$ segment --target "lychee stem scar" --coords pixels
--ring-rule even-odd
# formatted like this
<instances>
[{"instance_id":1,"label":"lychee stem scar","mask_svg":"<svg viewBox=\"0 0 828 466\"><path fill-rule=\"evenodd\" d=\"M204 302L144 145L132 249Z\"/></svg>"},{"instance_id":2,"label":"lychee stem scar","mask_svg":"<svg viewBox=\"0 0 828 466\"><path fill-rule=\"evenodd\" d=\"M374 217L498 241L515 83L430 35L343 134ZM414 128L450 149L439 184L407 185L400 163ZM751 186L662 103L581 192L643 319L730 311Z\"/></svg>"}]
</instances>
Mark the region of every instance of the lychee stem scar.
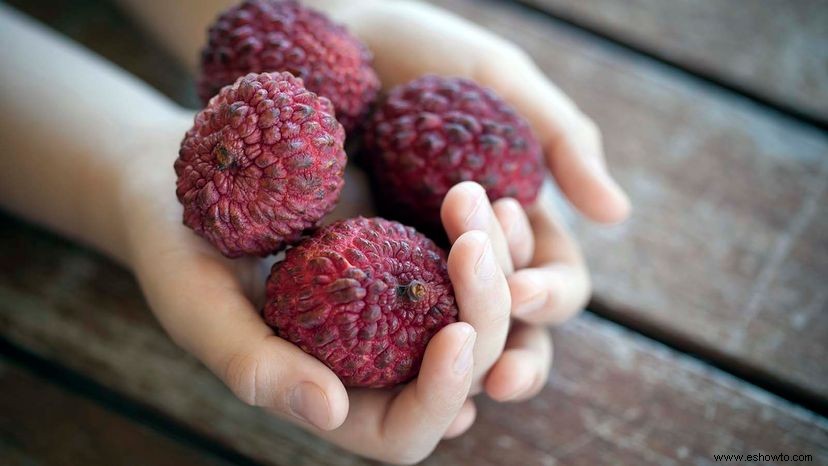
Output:
<instances>
[{"instance_id":1,"label":"lychee stem scar","mask_svg":"<svg viewBox=\"0 0 828 466\"><path fill-rule=\"evenodd\" d=\"M213 153L217 161L219 170L224 170L230 167L235 162L235 158L233 154L226 148L220 144L213 149Z\"/></svg>"},{"instance_id":2,"label":"lychee stem scar","mask_svg":"<svg viewBox=\"0 0 828 466\"><path fill-rule=\"evenodd\" d=\"M425 283L418 280L412 280L409 284L405 285L401 285L397 286L397 291L399 296L405 296L413 302L417 302L421 300L425 297L427 289Z\"/></svg>"}]
</instances>

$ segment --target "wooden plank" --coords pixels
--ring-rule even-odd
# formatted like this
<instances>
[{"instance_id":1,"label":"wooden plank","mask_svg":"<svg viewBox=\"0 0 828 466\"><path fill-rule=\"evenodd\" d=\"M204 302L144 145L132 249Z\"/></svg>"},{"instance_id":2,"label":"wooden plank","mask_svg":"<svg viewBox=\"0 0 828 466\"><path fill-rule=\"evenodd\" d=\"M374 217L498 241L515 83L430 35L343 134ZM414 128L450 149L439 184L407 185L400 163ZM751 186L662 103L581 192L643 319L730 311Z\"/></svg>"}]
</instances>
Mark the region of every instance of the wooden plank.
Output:
<instances>
[{"instance_id":1,"label":"wooden plank","mask_svg":"<svg viewBox=\"0 0 828 466\"><path fill-rule=\"evenodd\" d=\"M602 127L610 166L631 195L636 210L629 221L614 228L601 228L576 220L576 228L593 273L596 300L622 320L634 322L734 360L736 364L770 378L794 385L823 400L828 399L828 365L822 363L828 351L828 303L823 283L828 274L826 251L828 160L828 137L823 133L757 107L751 103L692 80L619 49L593 43L586 35L551 26L546 18L507 4L487 4L486 9L469 0L441 0L434 2L467 17L518 43Z\"/></svg>"},{"instance_id":2,"label":"wooden plank","mask_svg":"<svg viewBox=\"0 0 828 466\"><path fill-rule=\"evenodd\" d=\"M814 455L816 463L828 461L828 421L621 328L587 315L555 332L557 369L541 395L527 404L499 404L481 400L477 425L464 437L442 444L426 465L573 464L712 464L712 453L785 452ZM344 465L368 464L236 400L207 370L172 344L148 311L130 274L89 252L7 218L0 219L0 263L17 265L0 269L0 328L5 338L45 358L67 366L170 417L197 432L266 464L314 465L319 464Z\"/></svg>"},{"instance_id":3,"label":"wooden plank","mask_svg":"<svg viewBox=\"0 0 828 466\"><path fill-rule=\"evenodd\" d=\"M523 46L546 72L595 117L604 130L611 165L631 194L637 207L633 219L610 230L576 224L594 274L597 301L622 317L689 341L699 347L722 353L750 370L759 371L824 398L828 392L828 367L820 363L828 351L828 329L824 318L825 298L817 280L828 275L828 266L819 251L824 249L825 207L828 143L824 135L775 114L765 113L747 101L722 92L606 44L596 44L583 34L552 26L548 20L515 7L462 0L442 0L437 3L477 21ZM124 53L111 58L162 88L153 72L156 56L140 35L127 40L133 30L116 11L108 11L94 36L85 36L84 18L60 27L97 49L120 37Z\"/></svg>"},{"instance_id":4,"label":"wooden plank","mask_svg":"<svg viewBox=\"0 0 828 466\"><path fill-rule=\"evenodd\" d=\"M0 456L5 464L41 466L70 466L82 464L87 466L136 465L219 465L227 463L175 441L145 426L135 423L75 394L68 392L37 377L4 359L0 359L0 426Z\"/></svg>"},{"instance_id":5,"label":"wooden plank","mask_svg":"<svg viewBox=\"0 0 828 466\"><path fill-rule=\"evenodd\" d=\"M598 44L583 34L552 26L547 19L510 5L473 2L469 0L441 0L433 2L474 20L525 47L542 69L567 91L602 126L611 165L630 193L637 211L629 223L608 230L581 223L575 225L594 275L596 300L618 319L641 325L668 338L685 340L705 353L731 360L741 371L752 372L779 385L790 385L810 398L828 400L828 366L819 362L828 351L828 320L823 318L827 298L819 287L819 277L828 276L828 264L815 253L821 247L819 232L828 218L805 206L820 204L828 177L828 140L825 135L698 82L622 50ZM181 68L157 66L169 58L144 44L146 40L116 9L83 1L88 13L65 23L57 21L73 5L55 1L50 8L33 8L38 15L104 55L186 103L191 98L177 90L192 87ZM792 249L804 250L802 263L790 255ZM774 305L778 292L785 294L784 302ZM783 266L792 276L781 276Z\"/></svg>"},{"instance_id":6,"label":"wooden plank","mask_svg":"<svg viewBox=\"0 0 828 466\"><path fill-rule=\"evenodd\" d=\"M637 209L633 219L620 227L605 230L581 223L576 226L594 274L597 300L623 320L637 321L671 338L684 339L705 352L731 359L748 371L798 387L817 398L828 399L828 366L819 363L828 350L828 320L821 318L827 306L825 292L820 290L820 277L828 276L828 262L815 251L825 250L821 237L828 215L813 211L813 205L825 209L824 197L828 180L828 140L825 135L760 109L746 101L691 80L625 52L596 44L586 36L550 26L548 21L507 5L480 4L469 0L445 0L434 2L472 19L521 44L535 58L541 68L574 97L603 128L611 165L630 192ZM160 89L175 89L166 76L154 77L157 57L137 39L110 55L130 70L155 80ZM109 35L103 27L94 35L82 36L90 46L108 42ZM105 16L112 25L124 21L115 10ZM801 251L796 258L789 253L794 249Z\"/></svg>"},{"instance_id":7,"label":"wooden plank","mask_svg":"<svg viewBox=\"0 0 828 466\"><path fill-rule=\"evenodd\" d=\"M689 70L712 78L735 88L742 89L778 105L794 109L828 124L828 0L705 1L687 0L630 0L622 2L611 0L517 0L589 28Z\"/></svg>"},{"instance_id":8,"label":"wooden plank","mask_svg":"<svg viewBox=\"0 0 828 466\"><path fill-rule=\"evenodd\" d=\"M549 21L516 8L462 0L444 0L437 3L473 19L522 45L546 72L594 116L603 129L611 165L631 194L637 210L632 220L619 227L604 230L580 223L577 227L595 277L596 299L623 320L640 322L672 338L682 338L712 354L720 353L745 369L799 388L823 400L828 399L828 366L819 363L828 351L828 320L821 318L828 307L819 279L828 275L823 236L828 220L824 198L828 181L828 138L823 134L722 92L623 51L595 43L587 36L551 26ZM148 58L125 59L128 67L146 74Z\"/></svg>"}]
</instances>

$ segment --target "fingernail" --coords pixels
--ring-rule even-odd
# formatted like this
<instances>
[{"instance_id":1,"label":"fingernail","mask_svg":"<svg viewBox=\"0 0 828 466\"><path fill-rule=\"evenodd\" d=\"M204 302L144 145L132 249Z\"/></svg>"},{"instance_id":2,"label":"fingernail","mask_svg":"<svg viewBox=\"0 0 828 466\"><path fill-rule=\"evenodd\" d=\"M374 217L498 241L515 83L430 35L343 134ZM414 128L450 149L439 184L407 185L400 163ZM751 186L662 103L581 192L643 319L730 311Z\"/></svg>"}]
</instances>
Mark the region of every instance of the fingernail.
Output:
<instances>
[{"instance_id":1,"label":"fingernail","mask_svg":"<svg viewBox=\"0 0 828 466\"><path fill-rule=\"evenodd\" d=\"M490 279L494 277L497 271L497 262L490 242L487 238L482 252L475 265L475 273L479 279Z\"/></svg>"},{"instance_id":2,"label":"fingernail","mask_svg":"<svg viewBox=\"0 0 828 466\"><path fill-rule=\"evenodd\" d=\"M517 305L513 312L514 316L525 316L537 311L544 306L548 298L548 292L541 292L522 302Z\"/></svg>"},{"instance_id":3,"label":"fingernail","mask_svg":"<svg viewBox=\"0 0 828 466\"><path fill-rule=\"evenodd\" d=\"M460 375L464 375L471 368L473 349L476 338L476 333L471 330L471 328L466 328L465 331L468 335L461 349L456 356L453 367L455 374Z\"/></svg>"},{"instance_id":4,"label":"fingernail","mask_svg":"<svg viewBox=\"0 0 828 466\"><path fill-rule=\"evenodd\" d=\"M321 429L326 429L329 424L329 409L327 399L321 389L315 384L308 382L303 382L294 387L291 393L289 403L291 411L294 416L315 426Z\"/></svg>"},{"instance_id":5,"label":"fingernail","mask_svg":"<svg viewBox=\"0 0 828 466\"><path fill-rule=\"evenodd\" d=\"M485 191L482 191L476 200L472 210L466 218L464 222L467 230L477 230L486 231L490 222L490 209L485 205L487 200Z\"/></svg>"}]
</instances>

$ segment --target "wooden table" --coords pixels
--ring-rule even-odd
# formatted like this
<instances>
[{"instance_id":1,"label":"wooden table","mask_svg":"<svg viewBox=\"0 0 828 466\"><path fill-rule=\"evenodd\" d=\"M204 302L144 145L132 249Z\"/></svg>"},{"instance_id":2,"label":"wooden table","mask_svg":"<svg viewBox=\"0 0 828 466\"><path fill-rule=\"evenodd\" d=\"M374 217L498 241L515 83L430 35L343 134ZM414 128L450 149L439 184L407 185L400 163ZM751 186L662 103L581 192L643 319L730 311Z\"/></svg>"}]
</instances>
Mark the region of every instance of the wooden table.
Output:
<instances>
[{"instance_id":1,"label":"wooden table","mask_svg":"<svg viewBox=\"0 0 828 466\"><path fill-rule=\"evenodd\" d=\"M627 223L609 229L574 221L594 275L595 295L589 312L554 331L557 364L542 394L526 404L504 405L481 400L478 422L465 437L443 443L425 465L712 464L717 453L811 454L812 464L828 464L828 179L828 3L823 0L740 2L680 0L547 0L501 1L435 0L438 4L518 42L603 128L610 166L634 199L635 213ZM155 322L130 274L93 252L8 216L0 216L0 387L0 457L4 464L66 465L159 464L206 464L343 465L370 464L242 404L198 363L173 345ZM111 4L94 1L9 2L130 71L185 105L195 105L192 79Z\"/></svg>"}]
</instances>

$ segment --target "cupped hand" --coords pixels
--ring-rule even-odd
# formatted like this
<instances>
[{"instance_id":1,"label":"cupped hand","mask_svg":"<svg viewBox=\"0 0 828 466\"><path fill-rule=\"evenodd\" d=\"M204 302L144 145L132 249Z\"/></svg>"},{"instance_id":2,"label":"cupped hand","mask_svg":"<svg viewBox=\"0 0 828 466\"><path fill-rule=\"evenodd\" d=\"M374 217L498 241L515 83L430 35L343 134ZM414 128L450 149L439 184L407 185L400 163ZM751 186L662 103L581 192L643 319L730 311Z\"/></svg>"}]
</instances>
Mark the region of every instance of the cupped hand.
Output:
<instances>
[{"instance_id":1,"label":"cupped hand","mask_svg":"<svg viewBox=\"0 0 828 466\"><path fill-rule=\"evenodd\" d=\"M143 150L129 169L131 176L124 198L130 262L159 321L175 341L209 367L243 401L289 419L340 446L365 456L395 463L413 463L429 455L441 438L459 435L473 423L476 408L468 395L481 388L496 400L520 400L533 395L544 385L551 362L551 341L542 324L560 322L578 311L589 294L589 280L576 245L554 213L547 187L534 205L524 210L514 200L503 199L491 204L480 187L468 182L455 187L446 198L442 217L452 243L448 263L462 321L442 329L430 342L418 379L395 390L347 389L325 365L274 334L259 316L265 278L271 262L254 259L228 260L181 224L181 209L174 196L170 154L175 154L181 135L192 122L189 114L179 128L172 128L164 146ZM359 31L375 52L378 70L385 85L401 83L426 73L467 76L495 89L529 119L544 147L551 173L571 202L588 216L600 221L618 221L628 214L628 200L606 172L596 127L518 49L479 28L431 7L411 2L379 2L371 14L363 14ZM359 173L350 169L340 206L331 218L370 214L367 185ZM154 159L149 153L165 154Z\"/></svg>"},{"instance_id":2,"label":"cupped hand","mask_svg":"<svg viewBox=\"0 0 828 466\"><path fill-rule=\"evenodd\" d=\"M457 322L442 329L430 340L418 378L406 385L388 390L347 389L329 368L288 341L279 338L260 316L266 277L274 259L228 259L182 224L182 209L174 194L175 179L172 164L182 134L192 123L191 113L175 123L167 123L144 146L136 148L125 179L122 209L129 251L125 254L156 317L175 342L206 365L240 400L289 420L346 449L371 458L396 463L415 463L428 455L442 438L455 436L469 428L475 418L475 406L469 397L472 378L484 376L477 368L477 322ZM473 231L458 239L450 252L450 269L462 315L503 313L508 317L509 295L506 277L484 232ZM346 187L336 210L329 219L373 214L365 176L353 168L346 172ZM477 294L493 283L501 295L491 303L477 303ZM490 359L497 357L497 351L485 354Z\"/></svg>"},{"instance_id":3,"label":"cupped hand","mask_svg":"<svg viewBox=\"0 0 828 466\"><path fill-rule=\"evenodd\" d=\"M368 2L356 7L343 7L342 17L374 52L376 69L384 86L389 87L407 82L425 74L434 74L467 77L493 89L528 119L543 147L548 167L558 185L573 205L591 219L602 222L622 221L629 213L630 205L626 195L607 172L599 129L563 92L550 81L525 52L513 44L466 20L423 2L397 0Z\"/></svg>"}]
</instances>

